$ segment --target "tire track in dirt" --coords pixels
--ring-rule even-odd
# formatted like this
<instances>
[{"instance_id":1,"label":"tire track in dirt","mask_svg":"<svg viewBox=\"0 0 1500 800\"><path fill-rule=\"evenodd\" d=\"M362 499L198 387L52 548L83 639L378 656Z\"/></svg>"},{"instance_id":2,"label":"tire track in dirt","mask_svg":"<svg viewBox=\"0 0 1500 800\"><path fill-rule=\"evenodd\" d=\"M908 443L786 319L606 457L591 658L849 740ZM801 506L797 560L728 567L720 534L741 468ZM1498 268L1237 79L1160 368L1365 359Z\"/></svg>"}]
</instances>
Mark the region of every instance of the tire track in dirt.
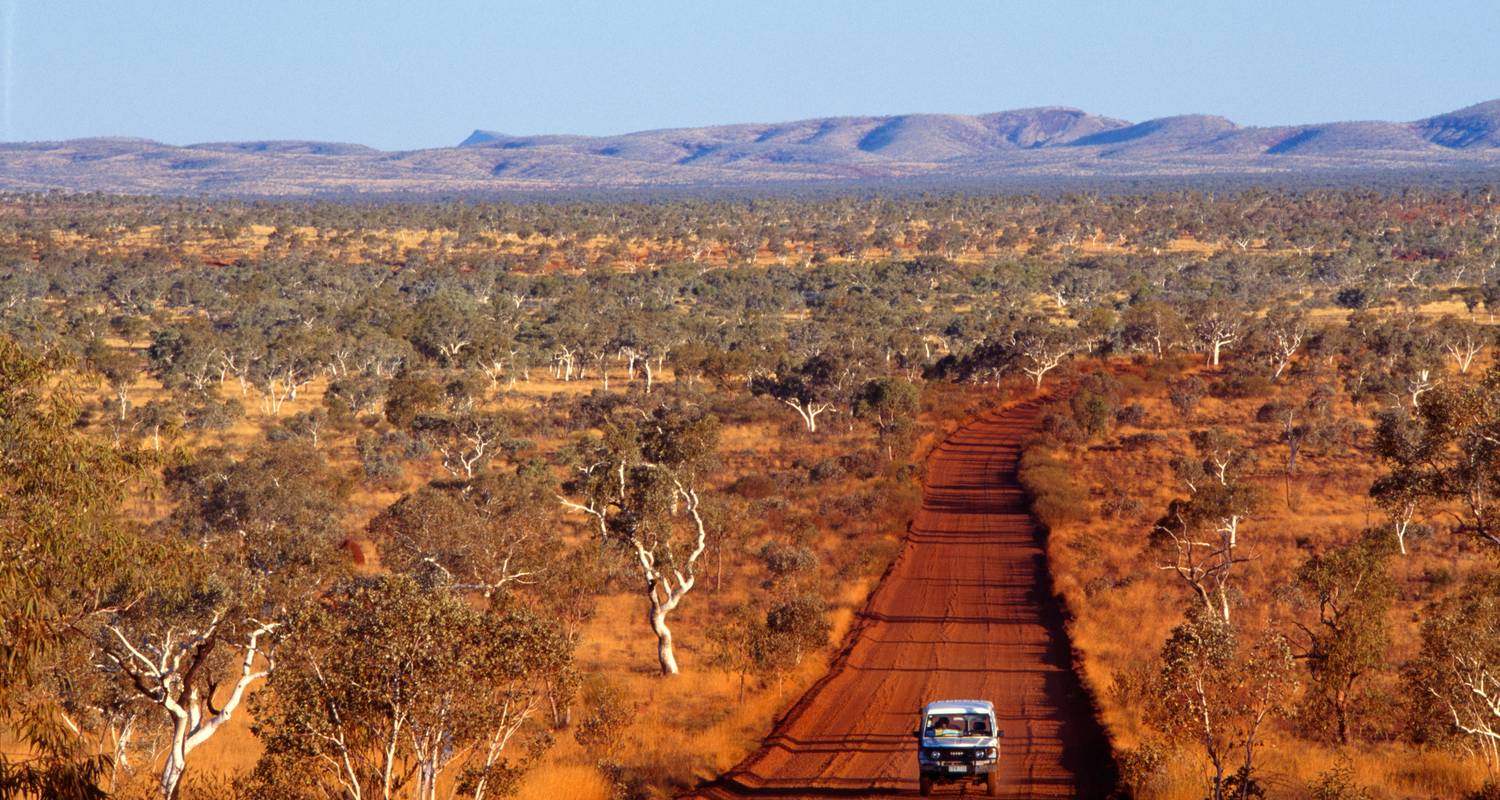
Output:
<instances>
[{"instance_id":1,"label":"tire track in dirt","mask_svg":"<svg viewBox=\"0 0 1500 800\"><path fill-rule=\"evenodd\" d=\"M875 797L917 795L915 744L911 736L919 706L929 700L971 698L993 700L1002 732L1002 796L1016 798L1105 797L1114 786L1114 767L1092 703L1075 675L1061 610L1050 588L1042 530L1031 515L1016 473L1021 441L1039 427L1040 401L1032 401L982 415L948 437L930 456L922 504L901 552L871 596L830 670L781 717L759 750L697 794L701 797ZM975 788L936 788L934 796L978 795Z\"/></svg>"}]
</instances>

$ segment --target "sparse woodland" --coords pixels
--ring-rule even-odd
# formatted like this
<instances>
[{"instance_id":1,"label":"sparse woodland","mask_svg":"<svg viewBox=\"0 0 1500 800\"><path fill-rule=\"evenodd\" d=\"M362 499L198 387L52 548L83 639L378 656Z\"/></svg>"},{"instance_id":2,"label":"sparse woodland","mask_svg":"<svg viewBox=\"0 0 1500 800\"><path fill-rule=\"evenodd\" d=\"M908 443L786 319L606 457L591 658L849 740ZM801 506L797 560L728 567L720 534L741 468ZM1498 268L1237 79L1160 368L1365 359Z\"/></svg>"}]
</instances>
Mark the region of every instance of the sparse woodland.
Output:
<instances>
[{"instance_id":1,"label":"sparse woodland","mask_svg":"<svg viewBox=\"0 0 1500 800\"><path fill-rule=\"evenodd\" d=\"M1500 289L1500 199L1491 190L928 197L623 204L313 204L14 194L0 205L0 797L450 798L670 796L730 767L814 678L893 552L917 501L925 450L978 408L1041 392L1049 407L1022 461L1083 676L1115 747L1124 797L1169 798L1495 796L1500 759L1500 372L1495 355Z\"/></svg>"}]
</instances>

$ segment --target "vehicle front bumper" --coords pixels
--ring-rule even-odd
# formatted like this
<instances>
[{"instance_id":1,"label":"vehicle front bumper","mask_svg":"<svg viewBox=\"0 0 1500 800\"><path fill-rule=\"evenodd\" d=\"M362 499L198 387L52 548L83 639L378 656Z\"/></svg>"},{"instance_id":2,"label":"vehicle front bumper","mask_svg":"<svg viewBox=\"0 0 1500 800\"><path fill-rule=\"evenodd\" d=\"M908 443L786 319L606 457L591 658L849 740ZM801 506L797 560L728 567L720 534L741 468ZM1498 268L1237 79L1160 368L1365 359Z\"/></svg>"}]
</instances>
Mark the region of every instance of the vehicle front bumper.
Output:
<instances>
[{"instance_id":1,"label":"vehicle front bumper","mask_svg":"<svg viewBox=\"0 0 1500 800\"><path fill-rule=\"evenodd\" d=\"M998 766L998 758L970 759L956 759L942 757L934 759L919 759L919 769L922 776L938 781L948 781L981 778L996 770Z\"/></svg>"}]
</instances>

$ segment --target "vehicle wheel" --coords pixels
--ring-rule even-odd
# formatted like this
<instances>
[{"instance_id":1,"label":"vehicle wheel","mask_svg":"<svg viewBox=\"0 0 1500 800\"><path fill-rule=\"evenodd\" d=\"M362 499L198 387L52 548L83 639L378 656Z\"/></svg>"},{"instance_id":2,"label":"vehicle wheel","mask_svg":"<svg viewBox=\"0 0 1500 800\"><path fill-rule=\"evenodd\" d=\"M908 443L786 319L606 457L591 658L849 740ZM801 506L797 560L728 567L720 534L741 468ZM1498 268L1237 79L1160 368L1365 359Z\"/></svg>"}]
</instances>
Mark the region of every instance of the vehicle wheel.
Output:
<instances>
[{"instance_id":1,"label":"vehicle wheel","mask_svg":"<svg viewBox=\"0 0 1500 800\"><path fill-rule=\"evenodd\" d=\"M986 791L989 796L998 796L999 790L998 771L991 771L986 776Z\"/></svg>"},{"instance_id":2,"label":"vehicle wheel","mask_svg":"<svg viewBox=\"0 0 1500 800\"><path fill-rule=\"evenodd\" d=\"M932 779L926 776L921 776L919 780L919 787L920 795L925 797L931 795L933 784Z\"/></svg>"}]
</instances>

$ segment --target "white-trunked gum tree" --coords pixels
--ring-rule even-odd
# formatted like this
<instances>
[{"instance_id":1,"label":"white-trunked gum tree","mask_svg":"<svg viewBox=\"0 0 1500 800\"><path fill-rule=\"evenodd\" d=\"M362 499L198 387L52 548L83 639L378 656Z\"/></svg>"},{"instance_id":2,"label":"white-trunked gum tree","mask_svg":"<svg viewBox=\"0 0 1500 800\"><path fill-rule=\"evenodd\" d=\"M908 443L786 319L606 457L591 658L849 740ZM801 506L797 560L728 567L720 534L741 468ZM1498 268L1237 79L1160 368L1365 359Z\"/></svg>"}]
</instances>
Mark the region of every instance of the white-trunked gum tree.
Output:
<instances>
[{"instance_id":1,"label":"white-trunked gum tree","mask_svg":"<svg viewBox=\"0 0 1500 800\"><path fill-rule=\"evenodd\" d=\"M565 495L560 498L565 509L584 516L604 546L613 547L637 564L648 606L647 621L656 638L659 665L663 676L679 674L668 618L696 584L698 567L709 538L704 482L717 446L719 423L711 416L660 408L643 419L611 421L602 438L586 437L575 447L575 475L564 485Z\"/></svg>"},{"instance_id":2,"label":"white-trunked gum tree","mask_svg":"<svg viewBox=\"0 0 1500 800\"><path fill-rule=\"evenodd\" d=\"M238 711L249 689L275 669L275 639L291 609L305 597L315 596L340 569L338 509L345 487L324 463L320 453L304 445L289 443L256 448L238 460L213 450L184 465L168 469L165 481L179 508L154 531L155 569L146 564L135 574L135 584L121 594L129 600L99 616L97 666L138 693L155 708L168 733L167 750L158 782L162 798L176 798L192 752L214 736Z\"/></svg>"}]
</instances>

